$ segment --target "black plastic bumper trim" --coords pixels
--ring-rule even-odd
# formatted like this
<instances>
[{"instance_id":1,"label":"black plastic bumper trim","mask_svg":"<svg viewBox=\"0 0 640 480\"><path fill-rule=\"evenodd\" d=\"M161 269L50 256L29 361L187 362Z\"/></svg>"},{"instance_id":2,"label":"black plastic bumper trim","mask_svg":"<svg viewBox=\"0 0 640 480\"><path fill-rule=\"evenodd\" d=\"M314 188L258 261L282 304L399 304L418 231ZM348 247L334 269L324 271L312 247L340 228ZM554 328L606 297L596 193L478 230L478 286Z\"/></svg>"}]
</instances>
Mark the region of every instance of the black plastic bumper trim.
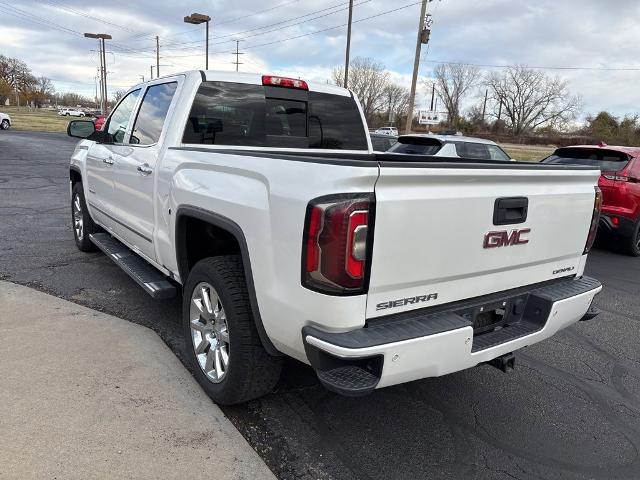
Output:
<instances>
[{"instance_id":1,"label":"black plastic bumper trim","mask_svg":"<svg viewBox=\"0 0 640 480\"><path fill-rule=\"evenodd\" d=\"M465 314L476 306L501 300L508 302L514 299L526 298L526 303L523 309L511 318L508 326L482 335L474 335L473 351L477 351L527 335L543 328L550 313L553 303L595 290L601 286L600 281L587 277L565 279L549 283L539 284L436 307L408 312L388 317L370 323L364 328L342 333L326 332L310 325L302 329L303 341L307 344L306 338L310 336L329 344L348 349L360 349L404 341L416 338L425 337L474 325Z\"/></svg>"}]
</instances>

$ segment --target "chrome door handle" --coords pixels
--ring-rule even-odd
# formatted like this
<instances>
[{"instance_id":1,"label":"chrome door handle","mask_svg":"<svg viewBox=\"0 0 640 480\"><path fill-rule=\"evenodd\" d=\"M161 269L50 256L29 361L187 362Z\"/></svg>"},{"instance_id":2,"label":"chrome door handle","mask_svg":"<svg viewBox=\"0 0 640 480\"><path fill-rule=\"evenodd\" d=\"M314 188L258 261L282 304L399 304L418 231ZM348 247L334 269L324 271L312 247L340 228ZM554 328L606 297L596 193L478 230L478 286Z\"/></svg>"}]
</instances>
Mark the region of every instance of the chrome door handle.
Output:
<instances>
[{"instance_id":1,"label":"chrome door handle","mask_svg":"<svg viewBox=\"0 0 640 480\"><path fill-rule=\"evenodd\" d=\"M114 160L113 157L110 156L103 159L103 163L107 164L108 165L112 165L114 164Z\"/></svg>"},{"instance_id":2,"label":"chrome door handle","mask_svg":"<svg viewBox=\"0 0 640 480\"><path fill-rule=\"evenodd\" d=\"M143 175L147 175L151 174L153 170L151 169L147 163L140 165L137 167L137 171L143 174Z\"/></svg>"}]
</instances>

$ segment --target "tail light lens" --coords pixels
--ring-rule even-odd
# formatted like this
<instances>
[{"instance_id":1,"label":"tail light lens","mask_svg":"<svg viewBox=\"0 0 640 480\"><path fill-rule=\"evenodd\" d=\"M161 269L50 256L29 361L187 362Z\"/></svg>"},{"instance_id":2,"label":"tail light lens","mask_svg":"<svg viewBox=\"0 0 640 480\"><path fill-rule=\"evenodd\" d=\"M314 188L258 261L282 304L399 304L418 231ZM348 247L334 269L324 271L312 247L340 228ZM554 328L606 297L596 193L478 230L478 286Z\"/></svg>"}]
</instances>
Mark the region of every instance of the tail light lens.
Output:
<instances>
[{"instance_id":1,"label":"tail light lens","mask_svg":"<svg viewBox=\"0 0 640 480\"><path fill-rule=\"evenodd\" d=\"M375 200L372 194L343 195L323 197L314 200L308 205L305 224L302 265L302 283L306 288L323 293L335 295L355 295L365 293L368 288L369 264L371 256Z\"/></svg>"},{"instance_id":2,"label":"tail light lens","mask_svg":"<svg viewBox=\"0 0 640 480\"><path fill-rule=\"evenodd\" d=\"M629 181L629 177L625 175L609 174L603 174L603 177L609 180L616 181L624 182L628 182Z\"/></svg>"},{"instance_id":3,"label":"tail light lens","mask_svg":"<svg viewBox=\"0 0 640 480\"><path fill-rule=\"evenodd\" d=\"M590 252L594 244L597 234L603 201L602 198L602 193L599 187L595 187L595 196L593 213L587 241L584 252L585 255Z\"/></svg>"}]
</instances>

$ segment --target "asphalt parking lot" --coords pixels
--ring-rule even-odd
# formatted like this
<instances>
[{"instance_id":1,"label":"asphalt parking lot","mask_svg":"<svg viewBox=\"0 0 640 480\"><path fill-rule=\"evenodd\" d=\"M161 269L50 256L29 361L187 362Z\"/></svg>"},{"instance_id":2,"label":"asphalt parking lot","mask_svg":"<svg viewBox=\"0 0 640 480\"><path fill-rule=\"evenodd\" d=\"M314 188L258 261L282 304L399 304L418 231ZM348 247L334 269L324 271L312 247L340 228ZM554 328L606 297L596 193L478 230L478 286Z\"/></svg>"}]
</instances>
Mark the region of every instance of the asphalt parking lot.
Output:
<instances>
[{"instance_id":1,"label":"asphalt parking lot","mask_svg":"<svg viewBox=\"0 0 640 480\"><path fill-rule=\"evenodd\" d=\"M354 399L337 396L321 388L310 369L293 361L288 362L275 393L247 405L223 410L280 479L638 479L640 467L640 260L597 249L591 256L586 273L601 280L606 287L595 303L604 311L596 320L576 325L518 354L516 370L508 376L487 365L444 377L379 390L367 397ZM11 131L0 132L0 279L23 284L154 329L179 357L183 344L179 334L180 300L155 302L102 254L81 254L75 247L69 219L68 160L76 142L62 135Z\"/></svg>"}]
</instances>

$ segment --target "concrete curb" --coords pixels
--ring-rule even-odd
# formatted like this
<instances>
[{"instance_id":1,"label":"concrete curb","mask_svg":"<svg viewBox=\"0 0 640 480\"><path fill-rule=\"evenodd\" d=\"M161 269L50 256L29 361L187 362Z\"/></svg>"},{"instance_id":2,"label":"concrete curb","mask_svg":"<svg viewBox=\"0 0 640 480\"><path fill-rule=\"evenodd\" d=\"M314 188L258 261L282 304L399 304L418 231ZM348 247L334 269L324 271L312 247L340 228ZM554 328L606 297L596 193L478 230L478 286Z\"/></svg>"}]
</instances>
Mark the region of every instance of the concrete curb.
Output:
<instances>
[{"instance_id":1,"label":"concrete curb","mask_svg":"<svg viewBox=\"0 0 640 480\"><path fill-rule=\"evenodd\" d=\"M151 478L276 479L273 474L157 335L147 328L14 284L0 281L0 478L110 478Z\"/></svg>"}]
</instances>

